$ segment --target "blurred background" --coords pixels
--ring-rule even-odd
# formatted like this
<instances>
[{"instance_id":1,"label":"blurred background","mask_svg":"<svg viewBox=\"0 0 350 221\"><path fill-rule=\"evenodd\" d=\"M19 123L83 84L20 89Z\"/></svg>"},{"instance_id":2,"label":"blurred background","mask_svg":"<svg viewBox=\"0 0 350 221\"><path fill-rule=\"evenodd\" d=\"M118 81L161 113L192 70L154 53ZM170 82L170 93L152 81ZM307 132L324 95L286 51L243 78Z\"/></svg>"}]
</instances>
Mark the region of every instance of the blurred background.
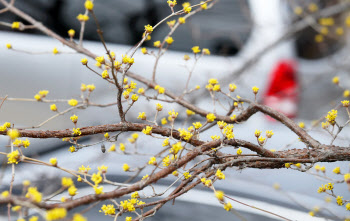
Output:
<instances>
[{"instance_id":1,"label":"blurred background","mask_svg":"<svg viewBox=\"0 0 350 221\"><path fill-rule=\"evenodd\" d=\"M220 0L213 8L196 14L179 27L173 36L174 40L167 53L160 59L157 71L157 82L162 86L178 94L182 94L188 75L188 69L195 63L190 49L196 45L210 50L212 55L202 57L195 67L189 89L199 85L202 89L186 95L185 99L207 110L212 109L209 92L204 89L209 78L217 78L226 92L229 83L235 83L238 87L234 95L239 95L244 98L254 99L251 86L260 87L258 101L284 112L298 122L304 122L311 135L322 142L329 145L331 138L319 125L328 111L335 107L344 97L344 93L349 87L349 51L350 3L346 0L268 0ZM19 98L32 98L40 90L49 90L48 99L80 99L80 83L94 84L97 88L91 95L91 102L102 104L114 102L116 91L113 87L81 65L80 59L84 57L34 29L22 32L0 25L0 62L1 68L0 97ZM336 166L348 171L348 162L325 164L328 173L316 176L306 173L284 169L276 170L232 169L225 171L228 180L217 182L216 189L222 189L235 198L270 210L293 220L342 220L347 215L345 209L337 206L334 199L331 203L326 203L323 195L317 193L317 188L331 179L340 179L330 172ZM154 25L172 12L163 0L94 0L95 12L109 48L116 53L117 60L141 39L146 24ZM121 168L123 163L133 161L132 167L148 161L149 156L137 156L137 161L129 155L109 153L103 154L100 150L100 145L94 145L73 154L67 151L69 145L58 139L33 140L31 147L25 150L25 154L46 161L54 155L67 168L78 168L83 162L94 169L102 164L115 168L110 173L110 179L120 182L127 179ZM209 220L213 219L228 220L279 220L278 218L234 203L237 214L226 213L215 200L213 194L203 187L191 193L179 198L174 206L169 203L149 220ZM83 1L57 0L16 0L15 6L32 16L55 32L68 39L67 30L74 29L78 37L80 24L76 17L79 13L84 13ZM255 142L254 129L274 130L275 134L268 145L270 149L304 148L292 131L258 114L244 124L235 125L234 133L237 138ZM29 127L37 125L54 115L46 103L7 100L0 110L0 122L9 121L19 127ZM44 124L40 129L64 129L72 127L69 117L74 114L79 115L79 127L115 123L119 122L116 106L104 108L92 107L76 110ZM29 179L48 195L59 188L61 178L64 174L54 169L22 164L18 164L15 192L20 193L22 180ZM96 26L91 16L85 27L84 47L102 56L105 52L96 32ZM135 62L130 71L151 79L155 58L138 51L135 55ZM153 117L155 101L142 100L135 104L126 119L138 123L137 114L142 111ZM202 120L197 115L187 119L184 109L177 105L164 103L165 110L158 120L167 115L167 111L174 109L180 112L176 128L184 126L180 123L187 120L187 124ZM152 43L163 39L170 30L165 22L151 34L152 39L143 45L151 51L157 52ZM154 146L161 147L160 142L150 140L141 134L137 146L142 153L154 152ZM0 22L18 21L29 24L24 20L8 12L0 14ZM334 144L349 146L349 132L346 128ZM11 174L8 169L3 170L1 188L7 189ZM109 218L98 213L98 206L86 214L91 220ZM103 139L102 135L81 139L81 144L90 144ZM338 195L350 196L345 184L335 187ZM307 214L316 206L327 208L313 217ZM202 140L209 140L211 135L218 132L214 128L201 135ZM129 133L124 133L116 144L122 142L133 148L128 142ZM162 189L172 182L174 178L169 177L163 182L156 187ZM348 117L345 111L338 110L339 120L345 122ZM8 139L0 136L0 144L8 152ZM76 184L81 196L92 191ZM64 102L56 104L61 112L69 106ZM338 75L341 80L339 85L333 84L331 79ZM54 55L50 52L56 46L61 54ZM11 43L14 50L6 50L5 43ZM182 60L185 54L192 56L189 61ZM6 208L1 208L1 215L6 218ZM146 168L137 179L148 173ZM272 187L278 183L281 189L277 190ZM178 0L179 9L184 0ZM220 114L225 114L225 110L217 110ZM217 96L225 102L225 96ZM21 53L28 50L34 54ZM200 1L189 1L194 5ZM105 190L114 188L106 185ZM103 71L94 66L97 72Z\"/></svg>"}]
</instances>

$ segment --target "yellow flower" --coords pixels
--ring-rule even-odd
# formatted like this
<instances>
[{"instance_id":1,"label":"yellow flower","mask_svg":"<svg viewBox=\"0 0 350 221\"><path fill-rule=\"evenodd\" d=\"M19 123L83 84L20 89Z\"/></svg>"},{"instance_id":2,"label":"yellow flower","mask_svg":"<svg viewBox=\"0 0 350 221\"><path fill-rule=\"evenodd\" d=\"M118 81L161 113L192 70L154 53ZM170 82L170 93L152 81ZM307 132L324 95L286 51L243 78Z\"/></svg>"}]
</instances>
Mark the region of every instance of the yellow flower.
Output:
<instances>
[{"instance_id":1,"label":"yellow flower","mask_svg":"<svg viewBox=\"0 0 350 221\"><path fill-rule=\"evenodd\" d=\"M53 54L58 54L59 52L57 48L55 47L52 51Z\"/></svg>"},{"instance_id":2,"label":"yellow flower","mask_svg":"<svg viewBox=\"0 0 350 221\"><path fill-rule=\"evenodd\" d=\"M169 138L167 138L163 141L162 146L164 147L169 145Z\"/></svg>"},{"instance_id":3,"label":"yellow flower","mask_svg":"<svg viewBox=\"0 0 350 221\"><path fill-rule=\"evenodd\" d=\"M115 215L115 209L113 204L107 204L109 205L104 205L102 206L100 211L98 212L104 212L106 216L107 215Z\"/></svg>"},{"instance_id":4,"label":"yellow flower","mask_svg":"<svg viewBox=\"0 0 350 221\"><path fill-rule=\"evenodd\" d=\"M332 82L335 84L339 84L339 78L340 77L336 76L334 78L333 76Z\"/></svg>"},{"instance_id":5,"label":"yellow flower","mask_svg":"<svg viewBox=\"0 0 350 221\"><path fill-rule=\"evenodd\" d=\"M103 165L99 167L98 168L99 172L101 172L103 174L107 173L108 166Z\"/></svg>"},{"instance_id":6,"label":"yellow flower","mask_svg":"<svg viewBox=\"0 0 350 221\"><path fill-rule=\"evenodd\" d=\"M82 134L80 130L80 128L75 128L71 129L73 130L73 135L81 136L80 135Z\"/></svg>"},{"instance_id":7,"label":"yellow flower","mask_svg":"<svg viewBox=\"0 0 350 221\"><path fill-rule=\"evenodd\" d=\"M242 153L242 151L240 147L237 151L237 155L241 155Z\"/></svg>"},{"instance_id":8,"label":"yellow flower","mask_svg":"<svg viewBox=\"0 0 350 221\"><path fill-rule=\"evenodd\" d=\"M86 86L89 91L90 92L94 91L96 87L95 86L94 84L91 84Z\"/></svg>"},{"instance_id":9,"label":"yellow flower","mask_svg":"<svg viewBox=\"0 0 350 221\"><path fill-rule=\"evenodd\" d=\"M20 28L20 24L22 23L19 22L13 22L11 27L13 28L11 29L19 29Z\"/></svg>"},{"instance_id":10,"label":"yellow flower","mask_svg":"<svg viewBox=\"0 0 350 221\"><path fill-rule=\"evenodd\" d=\"M23 186L29 186L30 185L30 181L28 180L24 180L22 183Z\"/></svg>"},{"instance_id":11,"label":"yellow flower","mask_svg":"<svg viewBox=\"0 0 350 221\"><path fill-rule=\"evenodd\" d=\"M200 50L199 46L195 46L191 48L193 49L192 50L194 54L196 54L202 51Z\"/></svg>"},{"instance_id":12,"label":"yellow flower","mask_svg":"<svg viewBox=\"0 0 350 221\"><path fill-rule=\"evenodd\" d=\"M332 110L328 112L327 116L325 117L330 124L334 125L335 123L335 122L337 115L337 110L332 109Z\"/></svg>"},{"instance_id":13,"label":"yellow flower","mask_svg":"<svg viewBox=\"0 0 350 221\"><path fill-rule=\"evenodd\" d=\"M93 173L91 179L95 184L96 186L102 182L102 180L103 180L101 175L99 171L98 173Z\"/></svg>"},{"instance_id":14,"label":"yellow flower","mask_svg":"<svg viewBox=\"0 0 350 221\"><path fill-rule=\"evenodd\" d=\"M216 116L212 113L210 113L206 115L207 122L209 123L213 122L216 118Z\"/></svg>"},{"instance_id":15,"label":"yellow flower","mask_svg":"<svg viewBox=\"0 0 350 221\"><path fill-rule=\"evenodd\" d=\"M168 0L167 2L169 6L170 7L174 7L177 3L177 1L175 0Z\"/></svg>"},{"instance_id":16,"label":"yellow flower","mask_svg":"<svg viewBox=\"0 0 350 221\"><path fill-rule=\"evenodd\" d=\"M85 8L90 11L93 10L94 5L92 1L88 0L86 0L86 2L84 4Z\"/></svg>"},{"instance_id":17,"label":"yellow flower","mask_svg":"<svg viewBox=\"0 0 350 221\"><path fill-rule=\"evenodd\" d=\"M343 107L349 107L349 100L343 100L345 101L341 101L341 102L343 105Z\"/></svg>"},{"instance_id":18,"label":"yellow flower","mask_svg":"<svg viewBox=\"0 0 350 221\"><path fill-rule=\"evenodd\" d=\"M274 134L272 130L267 130L266 133L267 138L271 138Z\"/></svg>"},{"instance_id":19,"label":"yellow flower","mask_svg":"<svg viewBox=\"0 0 350 221\"><path fill-rule=\"evenodd\" d=\"M253 89L252 90L254 94L257 94L259 90L259 88L255 86L251 88Z\"/></svg>"},{"instance_id":20,"label":"yellow flower","mask_svg":"<svg viewBox=\"0 0 350 221\"><path fill-rule=\"evenodd\" d=\"M76 150L74 146L70 146L69 151L71 152L75 152L75 150Z\"/></svg>"},{"instance_id":21,"label":"yellow flower","mask_svg":"<svg viewBox=\"0 0 350 221\"><path fill-rule=\"evenodd\" d=\"M237 86L234 84L229 84L229 88L230 92L234 92L236 90Z\"/></svg>"},{"instance_id":22,"label":"yellow flower","mask_svg":"<svg viewBox=\"0 0 350 221\"><path fill-rule=\"evenodd\" d=\"M57 220L65 218L67 214L67 210L64 208L53 208L55 209L48 210L46 214L46 220L50 221L55 220Z\"/></svg>"},{"instance_id":23,"label":"yellow flower","mask_svg":"<svg viewBox=\"0 0 350 221\"><path fill-rule=\"evenodd\" d=\"M77 188L73 185L68 188L68 192L70 196L75 196L77 192Z\"/></svg>"},{"instance_id":24,"label":"yellow flower","mask_svg":"<svg viewBox=\"0 0 350 221\"><path fill-rule=\"evenodd\" d=\"M93 187L96 195L102 194L103 192L103 186L97 187L99 186L95 186Z\"/></svg>"},{"instance_id":25,"label":"yellow flower","mask_svg":"<svg viewBox=\"0 0 350 221\"><path fill-rule=\"evenodd\" d=\"M57 158L50 158L50 163L54 166L58 165L57 164Z\"/></svg>"},{"instance_id":26,"label":"yellow flower","mask_svg":"<svg viewBox=\"0 0 350 221\"><path fill-rule=\"evenodd\" d=\"M173 21L169 21L168 20L167 25L171 28L175 25L176 21L177 20L171 20Z\"/></svg>"},{"instance_id":27,"label":"yellow flower","mask_svg":"<svg viewBox=\"0 0 350 221\"><path fill-rule=\"evenodd\" d=\"M7 49L11 49L12 47L13 46L9 43L7 43L6 46Z\"/></svg>"},{"instance_id":28,"label":"yellow flower","mask_svg":"<svg viewBox=\"0 0 350 221\"><path fill-rule=\"evenodd\" d=\"M232 208L232 206L230 202L229 202L225 204L224 203L224 208L226 211L230 211Z\"/></svg>"},{"instance_id":29,"label":"yellow flower","mask_svg":"<svg viewBox=\"0 0 350 221\"><path fill-rule=\"evenodd\" d=\"M9 196L9 191L4 191L1 193L1 197L5 198Z\"/></svg>"},{"instance_id":30,"label":"yellow flower","mask_svg":"<svg viewBox=\"0 0 350 221\"><path fill-rule=\"evenodd\" d=\"M184 17L179 17L179 19L178 20L180 24L185 24L186 20Z\"/></svg>"},{"instance_id":31,"label":"yellow flower","mask_svg":"<svg viewBox=\"0 0 350 221\"><path fill-rule=\"evenodd\" d=\"M142 49L141 47L141 51L143 54L147 54L148 53L147 48L143 47Z\"/></svg>"},{"instance_id":32,"label":"yellow flower","mask_svg":"<svg viewBox=\"0 0 350 221\"><path fill-rule=\"evenodd\" d=\"M11 139L13 140L19 137L20 135L19 131L16 129L9 129L7 132L7 134L10 138Z\"/></svg>"},{"instance_id":33,"label":"yellow flower","mask_svg":"<svg viewBox=\"0 0 350 221\"><path fill-rule=\"evenodd\" d=\"M202 52L203 52L204 55L210 55L210 52L208 48L203 48Z\"/></svg>"},{"instance_id":34,"label":"yellow flower","mask_svg":"<svg viewBox=\"0 0 350 221\"><path fill-rule=\"evenodd\" d=\"M174 42L173 38L171 37L167 37L165 41L170 45Z\"/></svg>"},{"instance_id":35,"label":"yellow flower","mask_svg":"<svg viewBox=\"0 0 350 221\"><path fill-rule=\"evenodd\" d=\"M153 128L149 126L145 126L147 127L143 129L142 132L143 133L147 135L151 135L152 131Z\"/></svg>"},{"instance_id":36,"label":"yellow flower","mask_svg":"<svg viewBox=\"0 0 350 221\"><path fill-rule=\"evenodd\" d=\"M66 177L62 177L62 178L61 182L62 186L66 188L72 186L70 185L74 185L72 178Z\"/></svg>"},{"instance_id":37,"label":"yellow flower","mask_svg":"<svg viewBox=\"0 0 350 221\"><path fill-rule=\"evenodd\" d=\"M73 123L77 123L78 117L79 116L74 115L70 117L70 118Z\"/></svg>"},{"instance_id":38,"label":"yellow flower","mask_svg":"<svg viewBox=\"0 0 350 221\"><path fill-rule=\"evenodd\" d=\"M285 163L285 167L287 168L290 168L290 163Z\"/></svg>"},{"instance_id":39,"label":"yellow flower","mask_svg":"<svg viewBox=\"0 0 350 221\"><path fill-rule=\"evenodd\" d=\"M350 91L349 90L345 90L343 93L343 97L349 97L350 95Z\"/></svg>"},{"instance_id":40,"label":"yellow flower","mask_svg":"<svg viewBox=\"0 0 350 221\"><path fill-rule=\"evenodd\" d=\"M168 123L166 118L162 118L161 120L161 124L164 125Z\"/></svg>"},{"instance_id":41,"label":"yellow flower","mask_svg":"<svg viewBox=\"0 0 350 221\"><path fill-rule=\"evenodd\" d=\"M28 220L31 221L38 221L39 219L39 217L37 216L33 216ZM75 221L75 220L74 219L74 221Z\"/></svg>"},{"instance_id":42,"label":"yellow flower","mask_svg":"<svg viewBox=\"0 0 350 221\"><path fill-rule=\"evenodd\" d=\"M222 179L226 179L225 178L224 172L223 174L222 172L219 168L216 172L215 176L220 180Z\"/></svg>"},{"instance_id":43,"label":"yellow flower","mask_svg":"<svg viewBox=\"0 0 350 221\"><path fill-rule=\"evenodd\" d=\"M258 141L261 146L262 145L263 145L266 139L267 138L265 138L261 136L258 138Z\"/></svg>"},{"instance_id":44,"label":"yellow flower","mask_svg":"<svg viewBox=\"0 0 350 221\"><path fill-rule=\"evenodd\" d=\"M80 168L79 166L79 172L86 173L87 174L90 169L91 171L91 169L88 165L86 168L83 164Z\"/></svg>"},{"instance_id":45,"label":"yellow flower","mask_svg":"<svg viewBox=\"0 0 350 221\"><path fill-rule=\"evenodd\" d=\"M70 29L69 31L68 29L68 35L73 38L75 34L75 30L74 29Z\"/></svg>"},{"instance_id":46,"label":"yellow flower","mask_svg":"<svg viewBox=\"0 0 350 221\"><path fill-rule=\"evenodd\" d=\"M218 200L223 201L224 197L224 192L222 191L215 191L215 195Z\"/></svg>"},{"instance_id":47,"label":"yellow flower","mask_svg":"<svg viewBox=\"0 0 350 221\"><path fill-rule=\"evenodd\" d=\"M153 46L159 48L161 46L161 42L159 41L155 41L153 45L155 45Z\"/></svg>"},{"instance_id":48,"label":"yellow flower","mask_svg":"<svg viewBox=\"0 0 350 221\"><path fill-rule=\"evenodd\" d=\"M343 201L343 197L339 196L337 196L336 201L339 206L341 206L345 203Z\"/></svg>"},{"instance_id":49,"label":"yellow flower","mask_svg":"<svg viewBox=\"0 0 350 221\"><path fill-rule=\"evenodd\" d=\"M341 167L337 167L333 169L333 173L338 174L340 174L341 173L340 168Z\"/></svg>"},{"instance_id":50,"label":"yellow flower","mask_svg":"<svg viewBox=\"0 0 350 221\"><path fill-rule=\"evenodd\" d=\"M185 172L183 175L185 179L190 179L188 178L192 177L192 174L191 176L189 172Z\"/></svg>"},{"instance_id":51,"label":"yellow flower","mask_svg":"<svg viewBox=\"0 0 350 221\"><path fill-rule=\"evenodd\" d=\"M73 220L71 221L87 221L87 219L85 217L78 213L77 213L73 215Z\"/></svg>"},{"instance_id":52,"label":"yellow flower","mask_svg":"<svg viewBox=\"0 0 350 221\"><path fill-rule=\"evenodd\" d=\"M38 191L36 187L29 187L27 192L25 196L26 198L30 198L33 201L38 203L42 201L42 194Z\"/></svg>"},{"instance_id":53,"label":"yellow flower","mask_svg":"<svg viewBox=\"0 0 350 221\"><path fill-rule=\"evenodd\" d=\"M153 32L153 27L152 26L148 24L149 25L144 26L145 28L146 33L150 33L149 34Z\"/></svg>"},{"instance_id":54,"label":"yellow flower","mask_svg":"<svg viewBox=\"0 0 350 221\"><path fill-rule=\"evenodd\" d=\"M50 110L53 111L57 111L57 107L56 104L52 104L51 106L50 104Z\"/></svg>"},{"instance_id":55,"label":"yellow flower","mask_svg":"<svg viewBox=\"0 0 350 221\"><path fill-rule=\"evenodd\" d=\"M12 152L8 154L7 153L8 163L9 164L14 164L12 163L18 164L18 162L20 158L19 152L20 151L16 150Z\"/></svg>"},{"instance_id":56,"label":"yellow flower","mask_svg":"<svg viewBox=\"0 0 350 221\"><path fill-rule=\"evenodd\" d=\"M137 119L146 120L147 118L145 112L140 113L142 112L140 112L138 117L137 118Z\"/></svg>"},{"instance_id":57,"label":"yellow flower","mask_svg":"<svg viewBox=\"0 0 350 221\"><path fill-rule=\"evenodd\" d=\"M189 13L191 12L192 8L190 5L190 3L186 2L184 3L183 4L183 8L184 12L188 14Z\"/></svg>"},{"instance_id":58,"label":"yellow flower","mask_svg":"<svg viewBox=\"0 0 350 221\"><path fill-rule=\"evenodd\" d=\"M135 102L138 100L139 96L137 94L133 94L131 97L131 99L134 103Z\"/></svg>"},{"instance_id":59,"label":"yellow flower","mask_svg":"<svg viewBox=\"0 0 350 221\"><path fill-rule=\"evenodd\" d=\"M123 164L123 167L122 167L124 171L129 171L130 167L128 164Z\"/></svg>"},{"instance_id":60,"label":"yellow flower","mask_svg":"<svg viewBox=\"0 0 350 221\"><path fill-rule=\"evenodd\" d=\"M75 106L79 103L78 102L76 99L70 99L68 102L69 105L74 107Z\"/></svg>"}]
</instances>

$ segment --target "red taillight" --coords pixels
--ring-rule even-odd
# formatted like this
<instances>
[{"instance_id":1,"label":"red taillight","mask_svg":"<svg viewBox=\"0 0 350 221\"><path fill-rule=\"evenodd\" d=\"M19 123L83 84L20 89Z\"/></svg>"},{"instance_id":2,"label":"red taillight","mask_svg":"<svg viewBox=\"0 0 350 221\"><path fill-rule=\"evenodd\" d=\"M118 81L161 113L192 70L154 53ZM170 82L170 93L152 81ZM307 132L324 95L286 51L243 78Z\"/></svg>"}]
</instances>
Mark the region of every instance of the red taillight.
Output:
<instances>
[{"instance_id":1,"label":"red taillight","mask_svg":"<svg viewBox=\"0 0 350 221\"><path fill-rule=\"evenodd\" d=\"M268 106L283 113L287 116L291 118L297 117L296 116L298 108L299 94L299 83L297 73L297 66L294 61L286 60L282 60L274 67L269 77L267 89L263 97L263 104Z\"/></svg>"}]
</instances>

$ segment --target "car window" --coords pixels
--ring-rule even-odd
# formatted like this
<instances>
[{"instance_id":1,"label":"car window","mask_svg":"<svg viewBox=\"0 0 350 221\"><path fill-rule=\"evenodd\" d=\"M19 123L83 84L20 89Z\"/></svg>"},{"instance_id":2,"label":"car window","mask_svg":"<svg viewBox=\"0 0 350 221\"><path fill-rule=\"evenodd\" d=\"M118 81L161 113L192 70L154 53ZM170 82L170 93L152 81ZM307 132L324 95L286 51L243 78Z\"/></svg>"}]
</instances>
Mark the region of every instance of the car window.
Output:
<instances>
[{"instance_id":1,"label":"car window","mask_svg":"<svg viewBox=\"0 0 350 221\"><path fill-rule=\"evenodd\" d=\"M191 18L175 32L173 36L175 41L171 48L172 50L187 51L195 45L199 45L203 48L209 48L212 53L223 55L233 55L238 53L248 38L252 27L249 6L247 0L221 0L212 9L201 12ZM167 16L171 13L170 8L161 0L140 0L136 1L122 0L105 0L101 1L95 1L96 13L96 15L101 25L106 42L133 45L140 40L144 30L144 25L149 24L154 25L163 18ZM67 36L67 31L72 28L79 32L80 28L80 24L75 17L80 13L84 13L84 9L80 1L62 0L53 0L49 1L39 0L17 0L16 5L22 10L32 15L36 19L40 20L51 29L63 36ZM164 22L152 35L152 40L145 43L145 46L152 46L154 41L158 40L162 40L169 31L169 27ZM90 17L85 29L84 39L98 41L99 39L93 19ZM0 20L10 22L22 20L10 13L0 14ZM179 10L184 0L179 0L175 10ZM35 30L29 30L30 33L40 33ZM0 27L4 30L9 30L8 28Z\"/></svg>"}]
</instances>

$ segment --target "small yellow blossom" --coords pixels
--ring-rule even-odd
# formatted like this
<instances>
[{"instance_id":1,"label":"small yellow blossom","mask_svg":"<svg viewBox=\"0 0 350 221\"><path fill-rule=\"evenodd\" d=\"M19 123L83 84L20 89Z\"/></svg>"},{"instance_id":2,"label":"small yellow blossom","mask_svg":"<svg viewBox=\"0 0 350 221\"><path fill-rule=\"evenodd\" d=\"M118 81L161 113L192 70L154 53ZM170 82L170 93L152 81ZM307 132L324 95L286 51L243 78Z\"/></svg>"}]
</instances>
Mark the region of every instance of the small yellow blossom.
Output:
<instances>
[{"instance_id":1,"label":"small yellow blossom","mask_svg":"<svg viewBox=\"0 0 350 221\"><path fill-rule=\"evenodd\" d=\"M340 168L341 167L337 167L333 169L333 173L338 174L340 174L341 173Z\"/></svg>"},{"instance_id":2,"label":"small yellow blossom","mask_svg":"<svg viewBox=\"0 0 350 221\"><path fill-rule=\"evenodd\" d=\"M339 196L337 196L336 201L339 206L342 206L344 204L343 197Z\"/></svg>"},{"instance_id":3,"label":"small yellow blossom","mask_svg":"<svg viewBox=\"0 0 350 221\"><path fill-rule=\"evenodd\" d=\"M7 136L9 136L11 140L13 140L19 137L20 135L19 131L16 129L9 129L7 132Z\"/></svg>"},{"instance_id":4,"label":"small yellow blossom","mask_svg":"<svg viewBox=\"0 0 350 221\"><path fill-rule=\"evenodd\" d=\"M74 107L75 106L79 103L78 102L76 99L70 99L68 102L69 105Z\"/></svg>"},{"instance_id":5,"label":"small yellow blossom","mask_svg":"<svg viewBox=\"0 0 350 221\"><path fill-rule=\"evenodd\" d=\"M130 167L128 164L123 164L123 166L122 167L124 171L129 171Z\"/></svg>"},{"instance_id":6,"label":"small yellow blossom","mask_svg":"<svg viewBox=\"0 0 350 221\"><path fill-rule=\"evenodd\" d=\"M241 155L242 153L242 151L240 147L238 150L237 148L237 155Z\"/></svg>"},{"instance_id":7,"label":"small yellow blossom","mask_svg":"<svg viewBox=\"0 0 350 221\"><path fill-rule=\"evenodd\" d=\"M167 37L165 41L170 45L174 42L173 38L171 37Z\"/></svg>"},{"instance_id":8,"label":"small yellow blossom","mask_svg":"<svg viewBox=\"0 0 350 221\"><path fill-rule=\"evenodd\" d=\"M78 213L77 213L73 215L73 220L71 221L87 221L87 219L85 217Z\"/></svg>"},{"instance_id":9,"label":"small yellow blossom","mask_svg":"<svg viewBox=\"0 0 350 221\"><path fill-rule=\"evenodd\" d=\"M190 179L188 178L192 177L192 174L191 176L189 172L185 172L183 175L185 179Z\"/></svg>"},{"instance_id":10,"label":"small yellow blossom","mask_svg":"<svg viewBox=\"0 0 350 221\"><path fill-rule=\"evenodd\" d=\"M18 162L20 158L19 152L20 151L16 150L12 152L8 154L7 153L8 163L9 164L14 164L12 163L18 164Z\"/></svg>"},{"instance_id":11,"label":"small yellow blossom","mask_svg":"<svg viewBox=\"0 0 350 221\"><path fill-rule=\"evenodd\" d=\"M333 76L332 82L335 84L339 84L339 78L340 77L336 76L334 78Z\"/></svg>"},{"instance_id":12,"label":"small yellow blossom","mask_svg":"<svg viewBox=\"0 0 350 221\"><path fill-rule=\"evenodd\" d=\"M74 29L70 29L69 31L68 29L68 35L72 38L73 38L75 34L75 30Z\"/></svg>"},{"instance_id":13,"label":"small yellow blossom","mask_svg":"<svg viewBox=\"0 0 350 221\"><path fill-rule=\"evenodd\" d=\"M349 97L350 95L350 90L345 90L343 93L343 97Z\"/></svg>"},{"instance_id":14,"label":"small yellow blossom","mask_svg":"<svg viewBox=\"0 0 350 221\"><path fill-rule=\"evenodd\" d=\"M341 102L343 105L343 107L349 107L349 100L343 100L345 101L341 101Z\"/></svg>"},{"instance_id":15,"label":"small yellow blossom","mask_svg":"<svg viewBox=\"0 0 350 221\"><path fill-rule=\"evenodd\" d=\"M147 54L148 53L147 48L143 47L142 49L141 47L141 51L143 54Z\"/></svg>"},{"instance_id":16,"label":"small yellow blossom","mask_svg":"<svg viewBox=\"0 0 350 221\"><path fill-rule=\"evenodd\" d=\"M219 168L216 172L215 176L220 180L223 179L225 179L225 176L223 172L222 172Z\"/></svg>"},{"instance_id":17,"label":"small yellow blossom","mask_svg":"<svg viewBox=\"0 0 350 221\"><path fill-rule=\"evenodd\" d=\"M148 162L149 165L157 165L157 161L155 157L151 157L149 161Z\"/></svg>"},{"instance_id":18,"label":"small yellow blossom","mask_svg":"<svg viewBox=\"0 0 350 221\"><path fill-rule=\"evenodd\" d=\"M64 208L53 208L55 209L48 210L46 214L46 220L50 221L55 220L57 220L65 218L67 215L67 210Z\"/></svg>"},{"instance_id":19,"label":"small yellow blossom","mask_svg":"<svg viewBox=\"0 0 350 221\"><path fill-rule=\"evenodd\" d=\"M96 195L102 194L103 192L103 186L97 187L99 186L95 186L93 187Z\"/></svg>"},{"instance_id":20,"label":"small yellow blossom","mask_svg":"<svg viewBox=\"0 0 350 221\"><path fill-rule=\"evenodd\" d=\"M50 158L50 162L53 166L57 166L57 158Z\"/></svg>"},{"instance_id":21,"label":"small yellow blossom","mask_svg":"<svg viewBox=\"0 0 350 221\"><path fill-rule=\"evenodd\" d=\"M168 0L167 2L169 6L170 7L174 7L177 3L177 1L175 0Z\"/></svg>"},{"instance_id":22,"label":"small yellow blossom","mask_svg":"<svg viewBox=\"0 0 350 221\"><path fill-rule=\"evenodd\" d=\"M230 202L224 204L224 208L226 211L230 211L232 208L232 206Z\"/></svg>"},{"instance_id":23,"label":"small yellow blossom","mask_svg":"<svg viewBox=\"0 0 350 221\"><path fill-rule=\"evenodd\" d=\"M20 22L13 22L11 26L13 30L14 29L19 29L21 24Z\"/></svg>"},{"instance_id":24,"label":"small yellow blossom","mask_svg":"<svg viewBox=\"0 0 350 221\"><path fill-rule=\"evenodd\" d=\"M77 188L73 185L68 188L68 192L70 196L75 196L77 192Z\"/></svg>"},{"instance_id":25,"label":"small yellow blossom","mask_svg":"<svg viewBox=\"0 0 350 221\"><path fill-rule=\"evenodd\" d=\"M58 54L59 52L57 48L55 48L57 47L53 48L52 53L54 54Z\"/></svg>"},{"instance_id":26,"label":"small yellow blossom","mask_svg":"<svg viewBox=\"0 0 350 221\"><path fill-rule=\"evenodd\" d=\"M191 48L193 49L192 50L194 54L196 54L202 51L200 50L199 46L195 46Z\"/></svg>"},{"instance_id":27,"label":"small yellow blossom","mask_svg":"<svg viewBox=\"0 0 350 221\"><path fill-rule=\"evenodd\" d=\"M167 24L170 28L173 28L176 22L176 20L171 20L173 21L168 21Z\"/></svg>"},{"instance_id":28,"label":"small yellow blossom","mask_svg":"<svg viewBox=\"0 0 350 221\"><path fill-rule=\"evenodd\" d=\"M267 130L266 133L267 138L271 138L274 134L272 130Z\"/></svg>"},{"instance_id":29,"label":"small yellow blossom","mask_svg":"<svg viewBox=\"0 0 350 221\"><path fill-rule=\"evenodd\" d=\"M142 112L140 112L138 117L137 118L137 119L146 120L147 118L145 112L140 113Z\"/></svg>"},{"instance_id":30,"label":"small yellow blossom","mask_svg":"<svg viewBox=\"0 0 350 221\"><path fill-rule=\"evenodd\" d=\"M153 45L155 45L153 46L159 48L161 46L161 42L159 41L155 41Z\"/></svg>"},{"instance_id":31,"label":"small yellow blossom","mask_svg":"<svg viewBox=\"0 0 350 221\"><path fill-rule=\"evenodd\" d=\"M94 5L92 1L90 0L86 0L84 4L85 8L90 11L93 10Z\"/></svg>"},{"instance_id":32,"label":"small yellow blossom","mask_svg":"<svg viewBox=\"0 0 350 221\"><path fill-rule=\"evenodd\" d=\"M215 191L215 195L218 200L223 201L224 197L224 192L222 191Z\"/></svg>"},{"instance_id":33,"label":"small yellow blossom","mask_svg":"<svg viewBox=\"0 0 350 221\"><path fill-rule=\"evenodd\" d=\"M253 89L252 90L254 94L257 94L259 90L259 88L255 86L251 88Z\"/></svg>"},{"instance_id":34,"label":"small yellow blossom","mask_svg":"<svg viewBox=\"0 0 350 221\"><path fill-rule=\"evenodd\" d=\"M212 113L210 113L206 115L207 122L209 123L213 122L216 118L216 116Z\"/></svg>"},{"instance_id":35,"label":"small yellow blossom","mask_svg":"<svg viewBox=\"0 0 350 221\"><path fill-rule=\"evenodd\" d=\"M131 97L131 99L134 103L135 102L138 100L139 96L137 94L133 94Z\"/></svg>"},{"instance_id":36,"label":"small yellow blossom","mask_svg":"<svg viewBox=\"0 0 350 221\"><path fill-rule=\"evenodd\" d=\"M153 27L152 26L148 24L149 25L144 26L145 28L146 33L150 33L149 34L153 32Z\"/></svg>"},{"instance_id":37,"label":"small yellow blossom","mask_svg":"<svg viewBox=\"0 0 350 221\"><path fill-rule=\"evenodd\" d=\"M69 151L71 152L75 152L76 148L74 146L70 146Z\"/></svg>"},{"instance_id":38,"label":"small yellow blossom","mask_svg":"<svg viewBox=\"0 0 350 221\"><path fill-rule=\"evenodd\" d=\"M185 24L186 20L184 17L179 17L179 19L178 20L180 24Z\"/></svg>"}]
</instances>

